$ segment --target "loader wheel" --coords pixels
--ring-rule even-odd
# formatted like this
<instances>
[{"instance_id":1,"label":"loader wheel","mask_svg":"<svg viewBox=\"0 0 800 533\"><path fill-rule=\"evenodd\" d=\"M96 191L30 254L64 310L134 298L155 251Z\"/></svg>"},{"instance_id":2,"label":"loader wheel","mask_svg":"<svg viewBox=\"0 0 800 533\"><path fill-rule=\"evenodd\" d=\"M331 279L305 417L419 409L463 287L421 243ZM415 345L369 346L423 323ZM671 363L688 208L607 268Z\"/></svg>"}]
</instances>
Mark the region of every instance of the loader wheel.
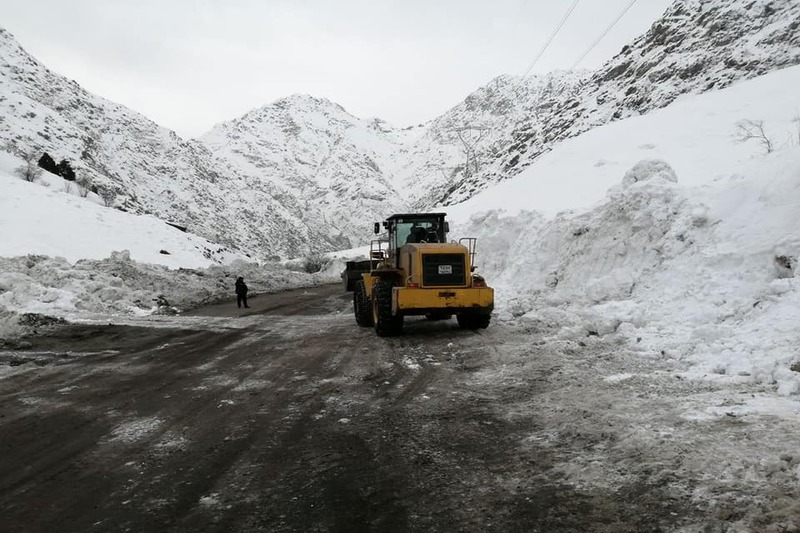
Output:
<instances>
[{"instance_id":1,"label":"loader wheel","mask_svg":"<svg viewBox=\"0 0 800 533\"><path fill-rule=\"evenodd\" d=\"M363 280L358 280L355 285L353 296L354 313L356 322L359 326L365 327L369 327L373 326L373 318L372 314L371 303L367 295Z\"/></svg>"},{"instance_id":2,"label":"loader wheel","mask_svg":"<svg viewBox=\"0 0 800 533\"><path fill-rule=\"evenodd\" d=\"M457 315L458 326L462 329L476 330L479 329L486 329L490 322L491 315L485 315L473 313L462 313Z\"/></svg>"},{"instance_id":3,"label":"loader wheel","mask_svg":"<svg viewBox=\"0 0 800 533\"><path fill-rule=\"evenodd\" d=\"M373 287L372 310L372 317L377 335L380 336L396 336L402 334L403 322L403 315L392 315L392 290L393 286L391 282L383 281L377 281Z\"/></svg>"}]
</instances>

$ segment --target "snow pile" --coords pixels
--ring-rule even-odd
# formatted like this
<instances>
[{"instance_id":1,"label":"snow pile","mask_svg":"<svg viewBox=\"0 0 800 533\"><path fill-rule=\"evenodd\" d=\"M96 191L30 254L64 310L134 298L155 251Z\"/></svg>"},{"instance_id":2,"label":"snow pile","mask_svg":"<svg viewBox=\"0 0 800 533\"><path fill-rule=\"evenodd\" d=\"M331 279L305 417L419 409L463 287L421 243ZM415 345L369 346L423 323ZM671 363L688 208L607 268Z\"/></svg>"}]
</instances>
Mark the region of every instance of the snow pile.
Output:
<instances>
[{"instance_id":1,"label":"snow pile","mask_svg":"<svg viewBox=\"0 0 800 533\"><path fill-rule=\"evenodd\" d=\"M218 265L203 269L170 269L162 265L144 264L133 261L127 251L112 253L110 257L102 260L82 260L72 263L65 259L33 255L11 258L0 258L0 338L12 336L21 331L17 315L32 313L73 319L81 316L101 314L112 315L144 315L156 313L173 313L202 304L232 298L235 278L242 275L247 281L251 294L255 294L327 283L338 279L338 274L328 270L314 274L288 271L282 264L258 265L237 260L229 265Z\"/></svg>"},{"instance_id":2,"label":"snow pile","mask_svg":"<svg viewBox=\"0 0 800 533\"><path fill-rule=\"evenodd\" d=\"M500 318L517 318L524 328L553 328L560 339L580 339L592 335L619 334L646 357L674 359L691 365L686 376L773 385L784 395L800 393L800 374L790 369L799 360L797 324L800 319L800 293L797 289L797 262L800 255L800 221L795 213L800 194L800 149L792 148L755 162L746 174L734 176L730 181L692 190L681 189L672 179L675 174L662 162L643 161L625 176L625 184L611 189L606 203L582 214L564 213L550 220L524 214L506 218L496 211L474 217L463 231L483 235L480 268L497 285ZM508 235L520 235L508 248Z\"/></svg>"},{"instance_id":3,"label":"snow pile","mask_svg":"<svg viewBox=\"0 0 800 533\"><path fill-rule=\"evenodd\" d=\"M468 223L454 225L457 234L479 236L478 266L497 289L498 316L528 331L551 331L554 338L579 341L589 336L616 335L644 357L672 361L687 378L765 385L786 396L800 393L800 356L798 352L800 309L797 275L800 255L800 155L798 125L789 118L800 105L798 97L781 88L787 79L800 80L800 69L794 68L715 93L684 100L664 110L595 130L561 145L522 176L483 193L484 203L494 207L503 198L510 211L495 209L473 214ZM546 174L550 183L560 183L558 195L608 183L612 168L617 177L603 200L586 210L564 211L570 205L540 188L542 195L520 193L537 190L532 181ZM785 118L766 122L773 138L782 140L774 152L764 153L759 143L737 144L731 136L743 110L761 112L750 117ZM575 167L599 155L597 144L608 149L606 164L575 172ZM645 152L656 157L640 160L641 142L657 138L670 142L649 144ZM703 108L703 127L693 127L691 120ZM547 216L521 208L544 205ZM459 217L471 206L461 206ZM587 205L589 196L576 203ZM631 164L621 169L620 161Z\"/></svg>"}]
</instances>

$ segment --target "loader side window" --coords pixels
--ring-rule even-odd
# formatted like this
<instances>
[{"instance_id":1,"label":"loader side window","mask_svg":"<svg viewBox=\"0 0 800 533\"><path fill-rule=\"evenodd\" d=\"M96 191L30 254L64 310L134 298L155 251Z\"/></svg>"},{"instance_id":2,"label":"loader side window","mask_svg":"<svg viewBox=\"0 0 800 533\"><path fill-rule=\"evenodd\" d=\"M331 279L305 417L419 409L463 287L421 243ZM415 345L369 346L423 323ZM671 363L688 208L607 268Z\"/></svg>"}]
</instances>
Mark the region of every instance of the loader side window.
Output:
<instances>
[{"instance_id":1,"label":"loader side window","mask_svg":"<svg viewBox=\"0 0 800 533\"><path fill-rule=\"evenodd\" d=\"M397 223L397 247L401 246L409 241L409 237L412 224L410 223Z\"/></svg>"}]
</instances>

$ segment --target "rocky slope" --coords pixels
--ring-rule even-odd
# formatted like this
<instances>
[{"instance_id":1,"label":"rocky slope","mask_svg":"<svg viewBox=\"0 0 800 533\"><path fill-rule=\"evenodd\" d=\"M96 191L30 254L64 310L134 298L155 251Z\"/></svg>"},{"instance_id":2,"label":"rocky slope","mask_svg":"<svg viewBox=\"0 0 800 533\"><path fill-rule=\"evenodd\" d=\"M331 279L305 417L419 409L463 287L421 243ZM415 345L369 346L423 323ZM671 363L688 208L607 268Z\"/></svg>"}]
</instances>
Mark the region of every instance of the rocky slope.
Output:
<instances>
[{"instance_id":1,"label":"rocky slope","mask_svg":"<svg viewBox=\"0 0 800 533\"><path fill-rule=\"evenodd\" d=\"M476 91L448 112L424 125L399 130L382 121L358 119L328 100L299 95L288 97L254 110L234 120L219 124L199 139L216 155L220 164L229 166L253 180L264 180L285 186L291 193L303 198L307 214L317 210L327 226L348 235L368 235L369 221L381 219L392 212L429 207L448 192L439 184L457 177L478 175L485 163L476 158L473 146L490 146L495 155L502 152L509 133L520 120L537 112L536 106L553 95L572 91L588 73L556 72L543 76L520 77L501 76Z\"/></svg>"},{"instance_id":2,"label":"rocky slope","mask_svg":"<svg viewBox=\"0 0 800 533\"><path fill-rule=\"evenodd\" d=\"M424 135L407 150L407 160L397 178L411 192L411 200L417 208L429 208L449 198L462 183L467 197L483 187L474 184L481 182L492 161L503 156L507 152L510 134L520 122L539 115L557 95L572 94L579 89L589 72L556 71L545 75L535 75L524 78L505 75L497 78L472 93L462 102L441 116L428 123Z\"/></svg>"},{"instance_id":3,"label":"rocky slope","mask_svg":"<svg viewBox=\"0 0 800 533\"><path fill-rule=\"evenodd\" d=\"M303 217L329 235L342 236L341 244L347 244L346 236L353 236L353 244L368 242L372 222L381 219L391 212L407 210L402 189L396 189L392 183L396 154L402 151L404 140L415 133L397 131L379 120L365 120L354 117L340 106L328 100L302 95L294 95L254 110L235 120L218 124L199 140L214 153L217 164L236 171L256 187L260 184L268 184L299 200Z\"/></svg>"},{"instance_id":4,"label":"rocky slope","mask_svg":"<svg viewBox=\"0 0 800 533\"><path fill-rule=\"evenodd\" d=\"M458 175L435 184L435 189L442 192L436 202L446 205L462 201L492 183L514 176L555 144L599 125L667 106L682 94L703 92L723 88L738 80L747 79L775 70L800 63L800 3L795 0L677 0L647 32L626 46L612 59L586 79L577 90L567 91L541 100L535 111L516 123L500 153L491 145L482 145L478 157L485 162L483 170L470 176Z\"/></svg>"}]
</instances>

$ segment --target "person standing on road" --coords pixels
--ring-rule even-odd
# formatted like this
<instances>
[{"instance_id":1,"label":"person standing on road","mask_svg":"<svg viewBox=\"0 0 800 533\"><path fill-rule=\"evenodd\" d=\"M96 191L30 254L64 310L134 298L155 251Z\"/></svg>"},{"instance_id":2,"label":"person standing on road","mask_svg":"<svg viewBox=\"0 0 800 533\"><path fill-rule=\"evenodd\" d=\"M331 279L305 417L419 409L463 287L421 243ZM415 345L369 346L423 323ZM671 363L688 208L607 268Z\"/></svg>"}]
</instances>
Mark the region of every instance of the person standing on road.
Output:
<instances>
[{"instance_id":1,"label":"person standing on road","mask_svg":"<svg viewBox=\"0 0 800 533\"><path fill-rule=\"evenodd\" d=\"M235 289L237 296L237 307L241 308L242 307L249 308L249 305L247 303L247 298L248 288L243 279L243 277L238 277L235 283Z\"/></svg>"}]
</instances>

